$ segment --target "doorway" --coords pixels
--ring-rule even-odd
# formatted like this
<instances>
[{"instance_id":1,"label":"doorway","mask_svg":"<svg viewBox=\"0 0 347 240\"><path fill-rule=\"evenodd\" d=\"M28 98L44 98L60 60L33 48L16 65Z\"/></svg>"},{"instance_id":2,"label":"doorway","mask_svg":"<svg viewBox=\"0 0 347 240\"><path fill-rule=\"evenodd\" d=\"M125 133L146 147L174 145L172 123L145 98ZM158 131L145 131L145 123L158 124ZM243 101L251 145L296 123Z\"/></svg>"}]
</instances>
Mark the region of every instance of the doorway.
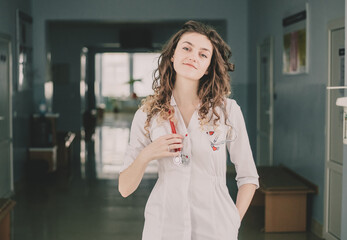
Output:
<instances>
[{"instance_id":1,"label":"doorway","mask_svg":"<svg viewBox=\"0 0 347 240\"><path fill-rule=\"evenodd\" d=\"M257 152L257 156L256 160L257 166L271 166L273 163L273 39L274 38L270 37L265 39L262 43L258 44L257 49Z\"/></svg>"},{"instance_id":2,"label":"doorway","mask_svg":"<svg viewBox=\"0 0 347 240\"><path fill-rule=\"evenodd\" d=\"M332 89L327 91L327 105L326 118L327 122L326 147L325 180L324 233L324 237L328 240L337 240L341 239L341 220L342 198L343 157L343 145L342 136L343 128L342 124L343 108L336 106L336 99L344 96L344 89ZM329 47L329 67L328 86L345 86L344 73L344 38L345 31L344 26L344 19L332 22L328 25Z\"/></svg>"},{"instance_id":3,"label":"doorway","mask_svg":"<svg viewBox=\"0 0 347 240\"><path fill-rule=\"evenodd\" d=\"M12 89L11 85L12 79L11 80L12 67L11 42L10 37L0 34L0 157L0 198L4 197L8 197L12 194L13 190L13 182L12 149L12 105L11 101L12 97Z\"/></svg>"}]
</instances>

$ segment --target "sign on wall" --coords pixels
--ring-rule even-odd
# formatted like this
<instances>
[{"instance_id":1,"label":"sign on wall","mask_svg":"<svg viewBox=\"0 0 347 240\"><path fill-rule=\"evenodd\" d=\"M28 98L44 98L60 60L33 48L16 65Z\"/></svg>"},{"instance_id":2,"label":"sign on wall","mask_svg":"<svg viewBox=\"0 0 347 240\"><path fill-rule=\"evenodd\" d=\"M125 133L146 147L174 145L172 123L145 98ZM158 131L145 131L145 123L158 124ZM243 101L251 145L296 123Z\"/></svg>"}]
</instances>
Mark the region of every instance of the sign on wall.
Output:
<instances>
[{"instance_id":1,"label":"sign on wall","mask_svg":"<svg viewBox=\"0 0 347 240\"><path fill-rule=\"evenodd\" d=\"M308 73L308 3L305 8L299 11L297 11L284 17L282 21L283 29L283 74L295 74Z\"/></svg>"}]
</instances>

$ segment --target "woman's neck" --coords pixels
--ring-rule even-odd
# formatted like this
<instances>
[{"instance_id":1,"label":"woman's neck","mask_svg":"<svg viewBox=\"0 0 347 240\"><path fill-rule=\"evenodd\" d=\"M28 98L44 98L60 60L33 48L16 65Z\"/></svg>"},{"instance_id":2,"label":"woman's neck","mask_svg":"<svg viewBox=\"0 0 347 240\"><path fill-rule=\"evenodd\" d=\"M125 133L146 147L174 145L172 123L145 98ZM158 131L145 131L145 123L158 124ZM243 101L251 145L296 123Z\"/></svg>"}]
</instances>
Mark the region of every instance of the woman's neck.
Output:
<instances>
[{"instance_id":1,"label":"woman's neck","mask_svg":"<svg viewBox=\"0 0 347 240\"><path fill-rule=\"evenodd\" d=\"M197 94L198 86L199 82L185 79L176 79L175 85L173 90L173 94L176 102L178 106L190 107L191 106L197 107L200 101L198 96Z\"/></svg>"}]
</instances>

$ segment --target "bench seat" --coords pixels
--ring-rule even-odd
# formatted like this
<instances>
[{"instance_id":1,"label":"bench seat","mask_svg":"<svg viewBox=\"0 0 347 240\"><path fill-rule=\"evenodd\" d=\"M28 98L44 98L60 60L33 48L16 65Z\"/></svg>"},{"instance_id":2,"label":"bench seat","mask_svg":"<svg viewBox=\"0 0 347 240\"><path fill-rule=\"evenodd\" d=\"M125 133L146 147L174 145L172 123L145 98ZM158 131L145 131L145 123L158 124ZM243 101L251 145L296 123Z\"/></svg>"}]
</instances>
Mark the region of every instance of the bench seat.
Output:
<instances>
[{"instance_id":1,"label":"bench seat","mask_svg":"<svg viewBox=\"0 0 347 240\"><path fill-rule=\"evenodd\" d=\"M264 228L265 232L297 232L306 231L307 205L307 194L318 193L318 188L313 184L289 169L283 166L276 167L258 167L258 170L260 187L255 201L262 202L259 198L263 198L263 202L265 207L265 226Z\"/></svg>"}]
</instances>

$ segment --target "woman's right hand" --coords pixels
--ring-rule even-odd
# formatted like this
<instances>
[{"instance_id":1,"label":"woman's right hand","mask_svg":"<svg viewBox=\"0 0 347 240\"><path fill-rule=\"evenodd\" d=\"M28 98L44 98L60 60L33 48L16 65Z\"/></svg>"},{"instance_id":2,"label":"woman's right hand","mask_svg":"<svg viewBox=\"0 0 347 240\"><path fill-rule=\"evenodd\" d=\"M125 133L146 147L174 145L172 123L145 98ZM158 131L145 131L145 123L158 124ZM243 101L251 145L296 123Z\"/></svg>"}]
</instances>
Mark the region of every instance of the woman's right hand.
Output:
<instances>
[{"instance_id":1,"label":"woman's right hand","mask_svg":"<svg viewBox=\"0 0 347 240\"><path fill-rule=\"evenodd\" d=\"M146 163L148 163L153 160L162 158L167 157L172 157L180 155L180 151L175 152L174 149L182 149L183 145L182 142L183 136L179 134L168 134L163 136L162 136L157 139L150 144L145 147L140 153L141 157L141 159L144 159Z\"/></svg>"}]
</instances>

